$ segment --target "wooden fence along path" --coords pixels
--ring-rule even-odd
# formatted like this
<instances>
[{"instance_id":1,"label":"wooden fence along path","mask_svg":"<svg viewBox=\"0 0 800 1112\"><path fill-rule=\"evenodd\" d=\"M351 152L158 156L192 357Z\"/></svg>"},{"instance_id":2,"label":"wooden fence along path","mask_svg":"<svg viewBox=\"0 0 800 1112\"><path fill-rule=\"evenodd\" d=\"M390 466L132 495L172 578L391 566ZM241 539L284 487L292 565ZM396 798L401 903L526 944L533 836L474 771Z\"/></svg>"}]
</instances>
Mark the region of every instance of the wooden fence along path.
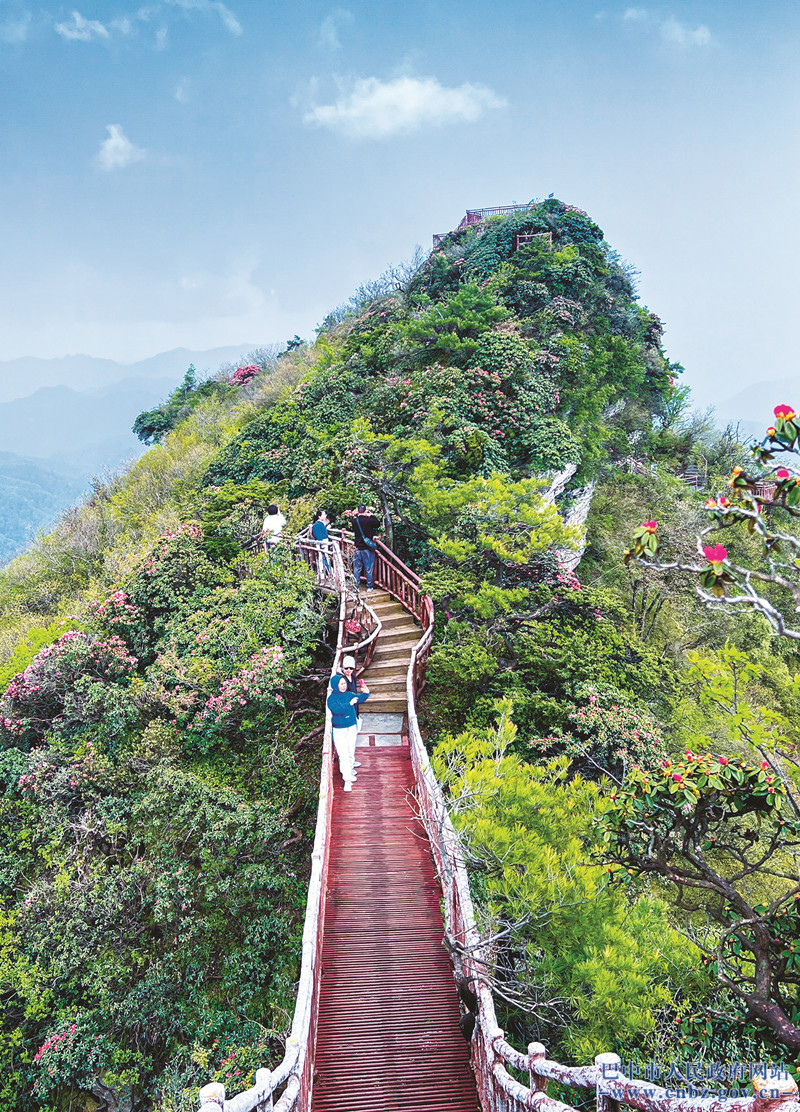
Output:
<instances>
[{"instance_id":1,"label":"wooden fence along path","mask_svg":"<svg viewBox=\"0 0 800 1112\"><path fill-rule=\"evenodd\" d=\"M357 756L362 765L352 792L345 794L332 758L330 714L326 715L318 814L302 948L303 957L295 1013L284 1059L274 1070L258 1069L254 1087L228 1099L223 1086L214 1082L200 1091L200 1112L457 1112L523 1112L573 1112L573 1108L547 1095L547 1083L594 1092L597 1112L616 1112L622 1106L649 1112L800 1112L797 1088L791 1077L753 1078L754 1096L733 1099L699 1095L689 1086L670 1090L624 1074L617 1054L599 1054L591 1066L569 1067L547 1059L544 1045L531 1043L524 1054L507 1043L497 1023L492 995L485 976L489 958L476 928L463 854L429 761L416 717L416 698L424 686L434 618L432 600L421 592L419 578L379 541L374 578L381 591L371 594L365 614L368 620L357 645L345 645L345 621L352 602L352 538L337 534L329 554L332 570L323 586L339 593L339 633L332 675L346 651L367 665L372 697L364 704ZM306 535L298 538L298 553L317 570L318 548ZM459 1015L468 1006L474 1031L468 1046L459 1029ZM474 990L457 998L454 975ZM528 1078L528 1085L515 1078L508 1067Z\"/></svg>"}]
</instances>

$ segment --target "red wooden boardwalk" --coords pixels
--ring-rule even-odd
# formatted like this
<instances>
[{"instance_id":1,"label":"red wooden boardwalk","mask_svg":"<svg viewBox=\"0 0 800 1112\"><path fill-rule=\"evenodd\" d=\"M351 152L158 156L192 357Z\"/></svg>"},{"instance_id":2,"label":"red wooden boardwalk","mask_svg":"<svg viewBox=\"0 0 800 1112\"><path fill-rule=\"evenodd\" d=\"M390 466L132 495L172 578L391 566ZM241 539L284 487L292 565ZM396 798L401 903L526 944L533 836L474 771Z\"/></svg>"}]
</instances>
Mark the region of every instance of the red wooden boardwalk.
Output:
<instances>
[{"instance_id":1,"label":"red wooden boardwalk","mask_svg":"<svg viewBox=\"0 0 800 1112\"><path fill-rule=\"evenodd\" d=\"M312 1112L478 1112L479 1105L467 1047L458 1025L459 1010L451 963L444 947L439 888L435 878L424 828L415 816L409 796L414 782L408 747L358 748L362 766L352 792L344 794L338 771L335 777L327 904L324 928L323 959Z\"/></svg>"}]
</instances>

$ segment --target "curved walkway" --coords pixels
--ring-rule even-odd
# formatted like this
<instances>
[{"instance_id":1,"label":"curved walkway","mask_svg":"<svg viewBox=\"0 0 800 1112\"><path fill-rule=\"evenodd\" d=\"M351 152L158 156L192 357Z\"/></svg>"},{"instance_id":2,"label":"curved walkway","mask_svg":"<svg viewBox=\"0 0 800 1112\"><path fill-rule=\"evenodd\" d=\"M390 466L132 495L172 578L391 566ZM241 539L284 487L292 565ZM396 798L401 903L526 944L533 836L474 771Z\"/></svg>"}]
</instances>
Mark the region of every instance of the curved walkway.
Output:
<instances>
[{"instance_id":1,"label":"curved walkway","mask_svg":"<svg viewBox=\"0 0 800 1112\"><path fill-rule=\"evenodd\" d=\"M459 1007L451 963L443 944L441 891L435 878L428 840L414 802L414 778L407 738L403 736L406 673L412 648L421 633L411 617L384 592L369 598L383 625L378 650L366 676L373 694L364 707L356 757L362 762L352 793L344 793L338 771L335 775L312 1105L313 1112L406 1112L479 1112L477 1092L467 1044L459 1029Z\"/></svg>"}]
</instances>

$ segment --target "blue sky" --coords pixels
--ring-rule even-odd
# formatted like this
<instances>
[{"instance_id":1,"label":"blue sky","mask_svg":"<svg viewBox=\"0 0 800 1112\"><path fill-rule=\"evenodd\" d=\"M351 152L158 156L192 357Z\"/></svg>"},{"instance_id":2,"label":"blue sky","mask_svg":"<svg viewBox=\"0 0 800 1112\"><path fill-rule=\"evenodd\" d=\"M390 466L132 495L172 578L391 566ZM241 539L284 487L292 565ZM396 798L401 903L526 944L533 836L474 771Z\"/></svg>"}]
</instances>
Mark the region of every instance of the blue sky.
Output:
<instances>
[{"instance_id":1,"label":"blue sky","mask_svg":"<svg viewBox=\"0 0 800 1112\"><path fill-rule=\"evenodd\" d=\"M457 223L466 208L520 202L552 193L590 212L615 248L639 269L642 300L665 320L669 356L684 363L700 404L731 395L752 381L794 376L800 245L798 206L800 98L797 79L800 11L789 2L588 3L583 0L359 2L279 4L270 0L143 0L137 2L0 0L0 360L81 352L130 362L180 345L195 349L313 335L313 327L354 289Z\"/></svg>"}]
</instances>

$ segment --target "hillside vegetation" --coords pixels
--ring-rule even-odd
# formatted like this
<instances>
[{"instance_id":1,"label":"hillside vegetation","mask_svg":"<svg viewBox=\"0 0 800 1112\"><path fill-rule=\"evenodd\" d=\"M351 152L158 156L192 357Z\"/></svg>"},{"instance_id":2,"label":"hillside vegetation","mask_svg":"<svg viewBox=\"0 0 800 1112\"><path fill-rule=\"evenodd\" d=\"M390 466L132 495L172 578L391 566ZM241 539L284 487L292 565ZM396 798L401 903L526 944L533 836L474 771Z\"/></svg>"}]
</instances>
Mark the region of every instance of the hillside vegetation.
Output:
<instances>
[{"instance_id":1,"label":"hillside vegetation","mask_svg":"<svg viewBox=\"0 0 800 1112\"><path fill-rule=\"evenodd\" d=\"M0 574L0 783L3 1107L191 1109L197 1084L214 1076L243 1089L257 1063L277 1060L292 1008L316 784L330 616L307 571L287 554L271 561L244 548L268 502L277 501L297 530L320 505L340 524L361 500L376 505L389 543L421 576L436 605L437 626L421 720L469 851L474 892L486 930L501 936L493 978L504 1024L514 1040L542 1039L552 1055L581 1062L602 1050L661 1060L753 1061L782 1055L781 1037L719 974L712 954L727 928L711 905L687 905L661 876L638 877L624 860L624 834L607 809L645 771L688 750L743 757L741 784L762 746L796 747L796 651L756 617L698 608L687 576L623 565L623 544L644 519L657 517L678 547L690 547L704 499L678 477L693 462L714 486L744 457L741 446L686 410L686 391L661 346L662 324L637 301L632 276L586 213L551 199L532 209L455 233L400 279L374 283L328 317L316 339L211 386L189 379L164 405L139 417L137 432L156 445L124 475L103 487ZM750 894L767 902L787 887L777 873ZM782 1003L791 1011L797 989L784 976ZM738 541L743 557L757 553L752 536ZM742 829L758 845L761 828L745 820Z\"/></svg>"}]
</instances>

